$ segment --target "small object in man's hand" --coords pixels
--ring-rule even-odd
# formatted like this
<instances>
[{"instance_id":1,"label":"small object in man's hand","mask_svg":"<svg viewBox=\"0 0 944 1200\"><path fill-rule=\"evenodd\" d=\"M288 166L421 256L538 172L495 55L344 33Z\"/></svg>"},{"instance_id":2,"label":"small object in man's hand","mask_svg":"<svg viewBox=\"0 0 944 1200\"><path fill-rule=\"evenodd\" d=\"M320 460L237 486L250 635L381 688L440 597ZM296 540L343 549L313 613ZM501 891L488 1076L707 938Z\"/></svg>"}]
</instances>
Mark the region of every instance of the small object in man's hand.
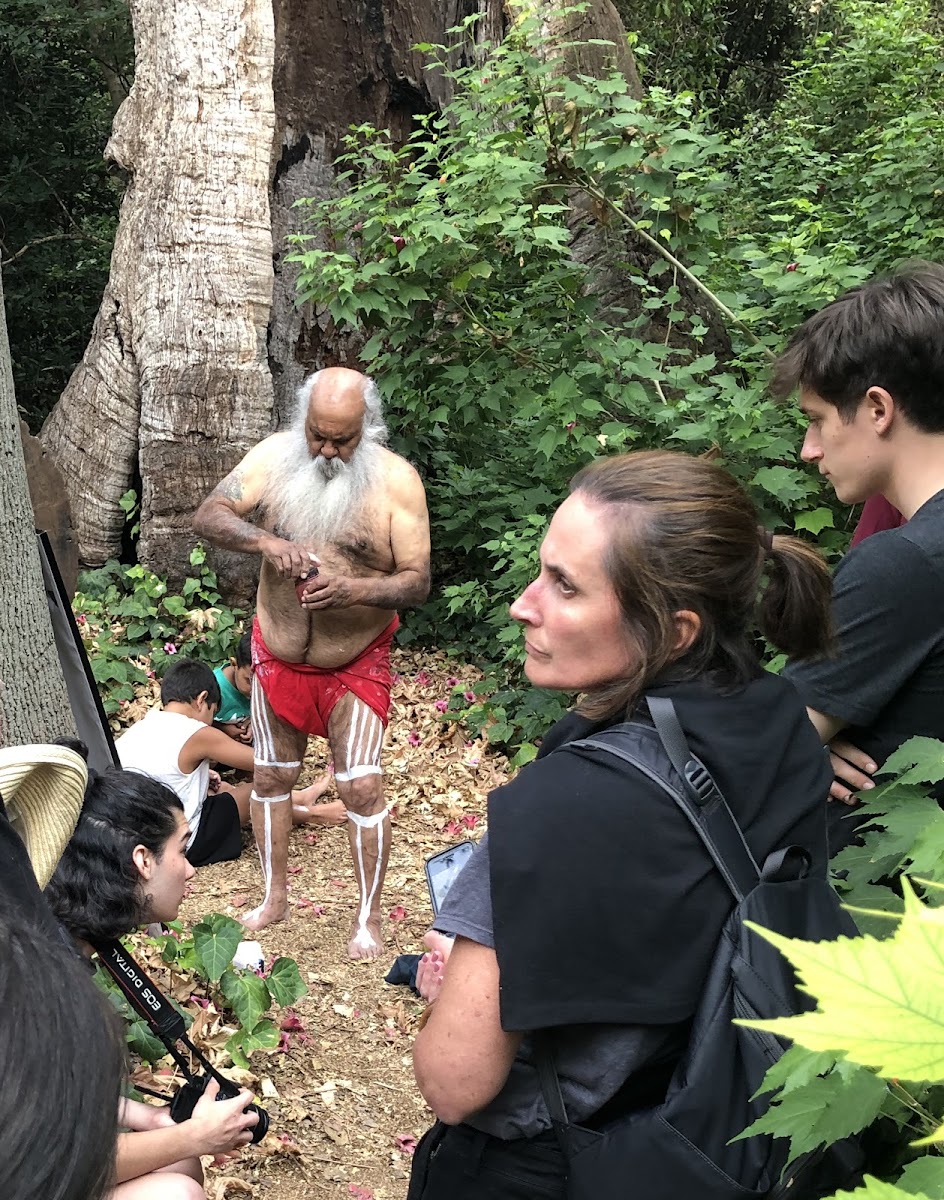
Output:
<instances>
[{"instance_id":1,"label":"small object in man's hand","mask_svg":"<svg viewBox=\"0 0 944 1200\"><path fill-rule=\"evenodd\" d=\"M306 577L296 580L295 585L295 589L298 601L301 606L302 598L306 587L310 580L318 574L318 568L313 565Z\"/></svg>"}]
</instances>

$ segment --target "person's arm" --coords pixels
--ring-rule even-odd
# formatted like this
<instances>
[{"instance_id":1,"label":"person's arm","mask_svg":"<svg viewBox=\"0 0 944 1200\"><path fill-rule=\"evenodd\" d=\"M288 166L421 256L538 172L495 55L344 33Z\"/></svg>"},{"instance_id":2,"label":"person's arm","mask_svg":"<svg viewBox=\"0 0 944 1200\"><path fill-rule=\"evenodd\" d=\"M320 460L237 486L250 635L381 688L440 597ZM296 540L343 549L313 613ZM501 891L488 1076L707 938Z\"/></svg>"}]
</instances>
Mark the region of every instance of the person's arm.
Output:
<instances>
[{"instance_id":1,"label":"person's arm","mask_svg":"<svg viewBox=\"0 0 944 1200\"><path fill-rule=\"evenodd\" d=\"M312 556L296 543L280 538L256 527L246 518L262 500L269 472L278 468L272 459L280 443L280 435L273 435L249 451L240 463L223 479L198 508L193 518L193 528L199 537L222 549L247 553L260 553L283 578L299 578L312 569Z\"/></svg>"},{"instance_id":2,"label":"person's arm","mask_svg":"<svg viewBox=\"0 0 944 1200\"><path fill-rule=\"evenodd\" d=\"M482 1108L496 1096L506 1081L522 1038L521 1033L507 1033L501 1028L499 1013L499 971L495 950L459 936L450 955L440 995L431 1009L428 1021L416 1038L413 1051L414 1071L420 1091L436 1115L447 1124L457 1124Z\"/></svg>"},{"instance_id":3,"label":"person's arm","mask_svg":"<svg viewBox=\"0 0 944 1200\"><path fill-rule=\"evenodd\" d=\"M234 740L220 729L211 725L199 730L190 737L181 749L178 756L178 766L182 773L188 774L197 769L201 762L208 760L241 770L252 772L254 764L254 751L252 746Z\"/></svg>"},{"instance_id":4,"label":"person's arm","mask_svg":"<svg viewBox=\"0 0 944 1200\"><path fill-rule=\"evenodd\" d=\"M136 1104L129 1111L127 1101L121 1111L121 1118L130 1115L133 1120L144 1120L152 1126L146 1130L137 1130L119 1135L114 1178L114 1183L119 1184L158 1170L182 1159L229 1152L251 1141L251 1130L258 1120L256 1114L244 1111L251 1098L249 1091L241 1090L238 1096L228 1100L216 1101L219 1085L211 1079L189 1120L176 1124L170 1119L168 1107L153 1110L159 1117L143 1119L137 1110L151 1107Z\"/></svg>"},{"instance_id":5,"label":"person's arm","mask_svg":"<svg viewBox=\"0 0 944 1200\"><path fill-rule=\"evenodd\" d=\"M308 610L365 606L399 610L417 605L426 600L430 585L430 539L429 522L424 488L416 470L404 463L392 487L391 545L395 568L390 575L364 578L320 573L310 578L300 598L301 605Z\"/></svg>"},{"instance_id":6,"label":"person's arm","mask_svg":"<svg viewBox=\"0 0 944 1200\"><path fill-rule=\"evenodd\" d=\"M828 715L808 706L807 712L811 721L816 729L821 741L824 745L828 744L837 733L849 723L840 718Z\"/></svg>"}]
</instances>

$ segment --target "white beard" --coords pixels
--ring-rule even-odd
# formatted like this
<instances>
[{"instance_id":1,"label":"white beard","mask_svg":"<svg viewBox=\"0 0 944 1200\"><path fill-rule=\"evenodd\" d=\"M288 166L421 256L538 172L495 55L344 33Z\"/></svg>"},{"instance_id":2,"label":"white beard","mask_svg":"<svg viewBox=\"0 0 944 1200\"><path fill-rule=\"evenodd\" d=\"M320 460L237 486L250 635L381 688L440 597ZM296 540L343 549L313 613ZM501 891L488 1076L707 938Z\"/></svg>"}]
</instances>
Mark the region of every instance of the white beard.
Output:
<instances>
[{"instance_id":1,"label":"white beard","mask_svg":"<svg viewBox=\"0 0 944 1200\"><path fill-rule=\"evenodd\" d=\"M300 542L313 544L336 543L363 514L366 500L380 478L381 444L367 434L354 451L350 462L311 456L304 436L295 430L289 430L289 441L281 462L270 474L262 499L262 505L270 523L284 536Z\"/></svg>"}]
</instances>

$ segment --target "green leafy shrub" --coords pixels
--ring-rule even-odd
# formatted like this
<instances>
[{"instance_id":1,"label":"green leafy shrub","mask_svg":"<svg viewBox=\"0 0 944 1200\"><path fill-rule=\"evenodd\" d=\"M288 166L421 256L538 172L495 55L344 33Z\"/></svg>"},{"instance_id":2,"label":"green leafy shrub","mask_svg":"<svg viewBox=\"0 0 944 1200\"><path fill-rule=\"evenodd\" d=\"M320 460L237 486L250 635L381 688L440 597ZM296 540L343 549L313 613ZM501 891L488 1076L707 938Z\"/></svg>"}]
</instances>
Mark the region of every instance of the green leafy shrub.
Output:
<instances>
[{"instance_id":1,"label":"green leafy shrub","mask_svg":"<svg viewBox=\"0 0 944 1200\"><path fill-rule=\"evenodd\" d=\"M149 676L160 675L176 653L199 659L215 667L229 659L246 614L223 604L217 588L217 575L206 565L204 548L196 546L189 557L196 574L184 581L179 594L168 594L167 583L141 565L125 566L111 559L101 568L81 573L73 608L107 714L114 715L135 698L135 687L146 687Z\"/></svg>"},{"instance_id":2,"label":"green leafy shrub","mask_svg":"<svg viewBox=\"0 0 944 1200\"><path fill-rule=\"evenodd\" d=\"M307 992L295 960L284 956L276 959L265 973L232 968L232 960L246 931L236 920L221 914L209 914L187 931L179 920L168 925L170 932L155 938L142 939L142 944L157 946L161 960L178 980L185 980L193 1002L212 1004L225 1023L236 1027L224 1045L235 1065L248 1069L250 1055L256 1049L274 1049L280 1041L279 1028L267 1015L274 1004L281 1008L289 1007ZM99 968L97 979L126 1021L126 1035L130 1050L146 1061L157 1062L167 1054L166 1048L154 1035L145 1021L136 1014L106 974ZM174 1002L190 1028L193 1013Z\"/></svg>"},{"instance_id":3,"label":"green leafy shrub","mask_svg":"<svg viewBox=\"0 0 944 1200\"><path fill-rule=\"evenodd\" d=\"M450 642L494 666L497 686L517 683L522 654L519 637L507 621L507 605L532 578L546 522L576 470L595 454L656 445L718 454L753 490L767 522L829 532L836 510L817 479L795 461L799 437L795 415L765 399L763 339L683 263L723 254L719 193L729 186L727 145L696 114L692 97L653 90L642 102L632 97L622 76L568 78L544 52L538 23L525 19L476 66L449 71L456 95L441 116L428 116L402 148L386 132L360 126L347 138L343 195L310 206L313 233L299 240L299 298L326 306L332 318L366 338L361 356L386 394L396 447L418 464L428 490L437 572L432 601L411 617L409 634ZM602 237L638 239L651 264L625 266L639 300L636 313L604 309L585 267L571 254L571 200L581 193ZM481 715L516 745L533 734L533 722L514 705L487 702ZM735 349L729 363L704 347L707 308L728 322ZM443 48L426 47L435 61L449 57Z\"/></svg>"}]
</instances>

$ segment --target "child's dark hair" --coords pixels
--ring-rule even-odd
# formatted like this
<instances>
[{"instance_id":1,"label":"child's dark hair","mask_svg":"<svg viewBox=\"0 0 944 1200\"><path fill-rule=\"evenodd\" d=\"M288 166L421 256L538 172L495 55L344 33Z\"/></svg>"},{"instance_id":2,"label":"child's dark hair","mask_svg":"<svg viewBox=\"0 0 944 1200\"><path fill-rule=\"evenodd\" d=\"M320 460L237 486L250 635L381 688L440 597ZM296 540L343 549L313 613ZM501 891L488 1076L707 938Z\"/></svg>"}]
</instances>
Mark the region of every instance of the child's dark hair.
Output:
<instances>
[{"instance_id":1,"label":"child's dark hair","mask_svg":"<svg viewBox=\"0 0 944 1200\"><path fill-rule=\"evenodd\" d=\"M252 659L251 647L252 639L252 634L251 627L244 632L236 646L234 655L236 667L241 668L251 665Z\"/></svg>"},{"instance_id":2,"label":"child's dark hair","mask_svg":"<svg viewBox=\"0 0 944 1200\"><path fill-rule=\"evenodd\" d=\"M159 859L168 841L178 830L178 813L184 810L178 795L159 781L137 771L112 769L102 774L90 772L83 807L74 833L44 893L54 913L74 938L89 941L123 936L144 921L149 902L141 887L141 878L132 857L135 846L143 845Z\"/></svg>"},{"instance_id":3,"label":"child's dark hair","mask_svg":"<svg viewBox=\"0 0 944 1200\"><path fill-rule=\"evenodd\" d=\"M51 744L63 747L72 751L77 754L87 763L89 759L89 749L86 743L79 738L68 735L63 735L52 740Z\"/></svg>"},{"instance_id":4,"label":"child's dark hair","mask_svg":"<svg viewBox=\"0 0 944 1200\"><path fill-rule=\"evenodd\" d=\"M161 700L164 705L172 702L191 703L203 692L207 692L207 703L219 709L221 702L221 694L219 685L210 667L197 660L184 658L175 660L165 673L161 682Z\"/></svg>"}]
</instances>

